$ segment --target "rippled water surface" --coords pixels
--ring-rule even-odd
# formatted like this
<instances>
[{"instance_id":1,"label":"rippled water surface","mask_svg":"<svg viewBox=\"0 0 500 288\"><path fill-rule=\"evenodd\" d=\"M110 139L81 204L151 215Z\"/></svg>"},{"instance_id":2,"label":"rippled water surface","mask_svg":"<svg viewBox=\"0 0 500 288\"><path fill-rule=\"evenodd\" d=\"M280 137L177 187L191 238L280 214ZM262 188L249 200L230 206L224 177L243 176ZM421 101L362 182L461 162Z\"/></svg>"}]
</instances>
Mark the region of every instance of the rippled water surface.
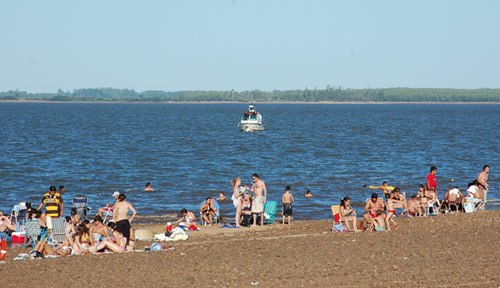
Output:
<instances>
[{"instance_id":1,"label":"rippled water surface","mask_svg":"<svg viewBox=\"0 0 500 288\"><path fill-rule=\"evenodd\" d=\"M438 189L441 195L454 184L465 190L467 182L476 178L484 164L490 164L490 208L499 208L498 196L500 137L500 105L409 105L399 104L373 105L257 104L256 109L262 113L267 130L259 133L238 132L237 123L248 105L242 104L112 104L0 103L0 181L0 210L8 213L13 205L23 201L38 203L50 185L66 185L64 198L67 208L73 195L82 194L89 196L91 206L95 208L113 200L111 194L116 190L124 192L140 214L162 215L175 213L183 207L196 210L206 196L218 196L218 192L232 193L231 179L238 176L250 186L252 173L258 173L267 184L270 200L280 201L286 185L291 185L296 200L294 212L297 219L314 219L330 217L329 206L348 194L358 206L374 191L363 188L363 184L379 185L384 180L413 195L419 183L423 183L431 165L438 166ZM222 202L223 214L234 215L232 203ZM152 183L155 192L141 192L147 181ZM308 187L316 197L309 199L302 197Z\"/></svg>"}]
</instances>

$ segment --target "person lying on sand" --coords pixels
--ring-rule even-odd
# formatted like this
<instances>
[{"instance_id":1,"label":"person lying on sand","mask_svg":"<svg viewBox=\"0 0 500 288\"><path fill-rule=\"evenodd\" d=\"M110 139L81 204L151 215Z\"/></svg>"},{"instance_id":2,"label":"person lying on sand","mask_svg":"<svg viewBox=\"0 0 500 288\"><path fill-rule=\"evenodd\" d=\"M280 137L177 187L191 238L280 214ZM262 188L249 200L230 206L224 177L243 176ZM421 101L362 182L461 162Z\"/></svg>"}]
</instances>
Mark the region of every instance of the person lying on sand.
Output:
<instances>
[{"instance_id":1,"label":"person lying on sand","mask_svg":"<svg viewBox=\"0 0 500 288\"><path fill-rule=\"evenodd\" d=\"M366 222L370 225L368 230L372 231L374 230L378 224L380 230L385 229L385 221L384 206L384 202L378 197L377 193L373 193L370 200L367 201L364 208L365 212L364 218Z\"/></svg>"},{"instance_id":2,"label":"person lying on sand","mask_svg":"<svg viewBox=\"0 0 500 288\"><path fill-rule=\"evenodd\" d=\"M118 253L122 253L127 251L131 251L135 248L130 244L132 243L127 244L127 238L122 234L116 230L115 229L116 225L111 228L113 236L114 241L110 239L106 239L102 241L97 245L92 247L88 250L92 253L96 253L101 250L108 250L112 252Z\"/></svg>"},{"instance_id":3,"label":"person lying on sand","mask_svg":"<svg viewBox=\"0 0 500 288\"><path fill-rule=\"evenodd\" d=\"M65 241L59 246L55 247L51 247L47 242L47 240L40 241L38 242L30 253L34 258L38 258L49 255L54 255L67 256L73 254L72 242L71 237L67 237Z\"/></svg>"}]
</instances>

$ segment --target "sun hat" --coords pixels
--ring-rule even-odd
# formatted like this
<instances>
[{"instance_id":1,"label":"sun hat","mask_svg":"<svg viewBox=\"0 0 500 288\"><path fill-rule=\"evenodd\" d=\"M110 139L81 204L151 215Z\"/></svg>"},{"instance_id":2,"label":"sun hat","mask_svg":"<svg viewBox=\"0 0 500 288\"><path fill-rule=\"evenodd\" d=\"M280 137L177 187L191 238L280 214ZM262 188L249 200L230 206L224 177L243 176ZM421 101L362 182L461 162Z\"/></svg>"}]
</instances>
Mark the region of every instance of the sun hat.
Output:
<instances>
[{"instance_id":1,"label":"sun hat","mask_svg":"<svg viewBox=\"0 0 500 288\"><path fill-rule=\"evenodd\" d=\"M113 192L112 196L115 197L115 196L119 196L120 194L120 192L118 191L114 191L116 192Z\"/></svg>"}]
</instances>

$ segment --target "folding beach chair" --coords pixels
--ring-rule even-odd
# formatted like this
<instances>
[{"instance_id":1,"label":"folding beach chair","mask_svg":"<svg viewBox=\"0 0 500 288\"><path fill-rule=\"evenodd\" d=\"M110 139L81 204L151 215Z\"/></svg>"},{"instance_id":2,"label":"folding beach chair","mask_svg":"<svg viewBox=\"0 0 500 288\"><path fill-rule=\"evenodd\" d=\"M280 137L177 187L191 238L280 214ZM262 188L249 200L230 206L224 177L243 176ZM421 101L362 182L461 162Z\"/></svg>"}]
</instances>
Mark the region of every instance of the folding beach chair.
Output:
<instances>
[{"instance_id":1,"label":"folding beach chair","mask_svg":"<svg viewBox=\"0 0 500 288\"><path fill-rule=\"evenodd\" d=\"M88 206L88 198L84 196L80 195L78 195L72 199L73 203L73 208L75 208L77 212L77 215L79 215L81 219L87 219L88 212L92 209L89 207Z\"/></svg>"},{"instance_id":2,"label":"folding beach chair","mask_svg":"<svg viewBox=\"0 0 500 288\"><path fill-rule=\"evenodd\" d=\"M65 241L66 231L66 219L62 217L58 217L60 218L51 218L52 228L50 232L50 236L53 242L62 243Z\"/></svg>"},{"instance_id":3,"label":"folding beach chair","mask_svg":"<svg viewBox=\"0 0 500 288\"><path fill-rule=\"evenodd\" d=\"M17 227L17 232L20 232L21 230L21 226L26 218L27 209L26 206L15 205L12 209L11 212L11 221L14 225L15 222Z\"/></svg>"},{"instance_id":4,"label":"folding beach chair","mask_svg":"<svg viewBox=\"0 0 500 288\"><path fill-rule=\"evenodd\" d=\"M218 219L220 216L220 206L216 200L214 199L212 199L213 205L216 210L213 216L213 223L218 224ZM202 216L203 213L200 212L200 220L201 225L205 225L207 224L204 220ZM199 205L201 209L201 206L206 203L205 202L206 200L202 202Z\"/></svg>"},{"instance_id":5,"label":"folding beach chair","mask_svg":"<svg viewBox=\"0 0 500 288\"><path fill-rule=\"evenodd\" d=\"M275 216L277 209L277 201L266 201L264 204L264 221L267 221L268 226L272 222L274 225L275 223Z\"/></svg>"},{"instance_id":6,"label":"folding beach chair","mask_svg":"<svg viewBox=\"0 0 500 288\"><path fill-rule=\"evenodd\" d=\"M347 228L347 224L346 220L342 220L340 215L340 211L341 207L340 204L336 204L338 205L332 205L331 208L332 213L334 220L332 228L332 232L339 232L340 226L337 225L340 225ZM344 230L343 228L342 231Z\"/></svg>"},{"instance_id":7,"label":"folding beach chair","mask_svg":"<svg viewBox=\"0 0 500 288\"><path fill-rule=\"evenodd\" d=\"M27 239L29 238L30 243L31 247L35 247L36 244L39 240L39 236L41 241L42 240L43 240L45 236L45 232L41 229L39 221L36 219L29 219L24 222L26 232L24 240L23 248L27 247L26 246Z\"/></svg>"}]
</instances>

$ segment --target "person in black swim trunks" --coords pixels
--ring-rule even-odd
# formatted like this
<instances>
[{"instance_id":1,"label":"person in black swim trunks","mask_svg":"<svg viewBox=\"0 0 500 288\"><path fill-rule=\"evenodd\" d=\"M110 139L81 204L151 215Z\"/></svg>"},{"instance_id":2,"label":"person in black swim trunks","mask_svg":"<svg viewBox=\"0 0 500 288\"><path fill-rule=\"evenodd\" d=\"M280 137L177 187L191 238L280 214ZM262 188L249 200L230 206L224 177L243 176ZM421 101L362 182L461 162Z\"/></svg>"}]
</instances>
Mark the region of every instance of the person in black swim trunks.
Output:
<instances>
[{"instance_id":1,"label":"person in black swim trunks","mask_svg":"<svg viewBox=\"0 0 500 288\"><path fill-rule=\"evenodd\" d=\"M292 204L294 201L293 194L289 191L291 190L290 186L286 186L286 190L284 194L283 192L282 199L283 206L282 221L283 226L285 223L285 216L288 216L288 224L292 223L291 222L292 210Z\"/></svg>"}]
</instances>

